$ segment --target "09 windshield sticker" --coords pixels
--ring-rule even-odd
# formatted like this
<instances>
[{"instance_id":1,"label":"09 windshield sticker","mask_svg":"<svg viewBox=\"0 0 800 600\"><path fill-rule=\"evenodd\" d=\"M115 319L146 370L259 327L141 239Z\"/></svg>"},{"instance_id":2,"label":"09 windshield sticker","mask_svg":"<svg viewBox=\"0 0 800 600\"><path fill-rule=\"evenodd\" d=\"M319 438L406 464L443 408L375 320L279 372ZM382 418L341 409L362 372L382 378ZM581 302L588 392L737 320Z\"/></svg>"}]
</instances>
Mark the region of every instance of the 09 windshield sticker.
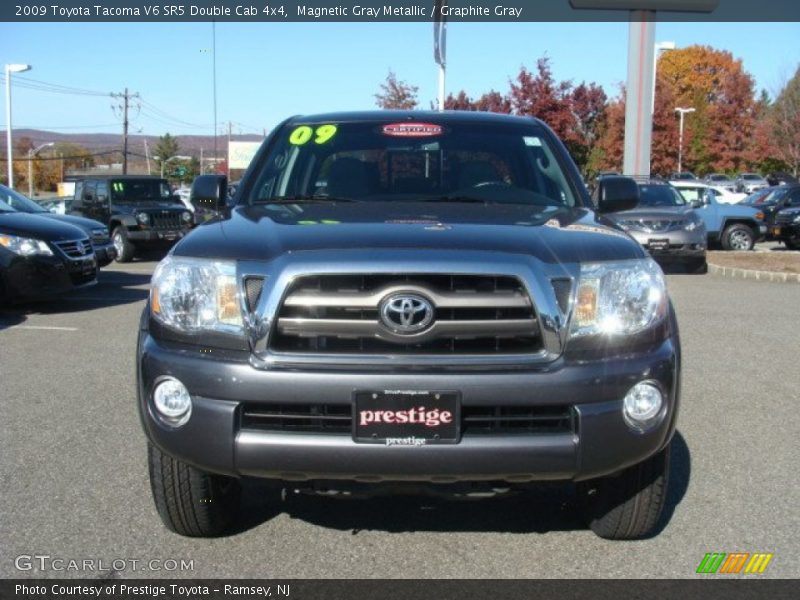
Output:
<instances>
[{"instance_id":1,"label":"09 windshield sticker","mask_svg":"<svg viewBox=\"0 0 800 600\"><path fill-rule=\"evenodd\" d=\"M306 125L302 125L295 128L289 135L289 143L293 145L304 145L313 140L313 142L320 145L329 142L335 135L337 131L337 126L333 124L325 124L315 127L316 128Z\"/></svg>"},{"instance_id":2,"label":"09 windshield sticker","mask_svg":"<svg viewBox=\"0 0 800 600\"><path fill-rule=\"evenodd\" d=\"M384 135L396 137L422 137L437 136L442 134L442 128L440 125L428 123L417 123L409 122L407 123L395 123L384 125L382 131Z\"/></svg>"}]
</instances>

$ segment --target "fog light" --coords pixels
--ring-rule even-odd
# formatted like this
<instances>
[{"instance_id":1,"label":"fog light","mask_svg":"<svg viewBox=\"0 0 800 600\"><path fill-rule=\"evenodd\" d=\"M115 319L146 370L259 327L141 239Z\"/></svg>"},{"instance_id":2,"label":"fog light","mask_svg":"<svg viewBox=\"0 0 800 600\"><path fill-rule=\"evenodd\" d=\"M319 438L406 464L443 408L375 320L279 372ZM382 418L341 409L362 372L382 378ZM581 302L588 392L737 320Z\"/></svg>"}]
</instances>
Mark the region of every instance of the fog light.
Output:
<instances>
[{"instance_id":1,"label":"fog light","mask_svg":"<svg viewBox=\"0 0 800 600\"><path fill-rule=\"evenodd\" d=\"M642 431L655 425L661 415L663 403L663 395L659 387L649 382L639 382L625 396L623 404L623 415L628 425L633 428Z\"/></svg>"},{"instance_id":2,"label":"fog light","mask_svg":"<svg viewBox=\"0 0 800 600\"><path fill-rule=\"evenodd\" d=\"M168 424L172 426L180 426L187 422L191 414L191 398L188 391L182 383L176 379L170 378L166 378L156 385L153 394L153 399L156 410L161 418Z\"/></svg>"}]
</instances>

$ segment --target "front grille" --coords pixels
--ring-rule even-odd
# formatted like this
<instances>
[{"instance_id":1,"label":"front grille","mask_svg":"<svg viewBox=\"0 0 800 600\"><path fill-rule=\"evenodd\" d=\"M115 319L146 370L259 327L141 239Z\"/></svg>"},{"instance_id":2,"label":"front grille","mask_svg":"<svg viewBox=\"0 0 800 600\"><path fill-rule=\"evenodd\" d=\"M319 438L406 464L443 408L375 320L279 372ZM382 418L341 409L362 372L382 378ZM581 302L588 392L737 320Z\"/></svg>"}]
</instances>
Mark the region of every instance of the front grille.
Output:
<instances>
[{"instance_id":1,"label":"front grille","mask_svg":"<svg viewBox=\"0 0 800 600\"><path fill-rule=\"evenodd\" d=\"M571 406L462 406L461 434L468 436L487 435L540 434L577 432L577 418ZM352 431L352 405L346 404L247 404L242 408L240 425L242 429L284 433L288 432L350 435Z\"/></svg>"},{"instance_id":2,"label":"front grille","mask_svg":"<svg viewBox=\"0 0 800 600\"><path fill-rule=\"evenodd\" d=\"M379 353L397 355L402 354L467 355L536 353L542 348L538 324L529 295L518 278L507 276L450 275L413 274L409 275L387 274L363 275L308 276L300 278L290 288L279 311L275 329L270 339L271 349L280 352L336 354ZM433 309L433 320L425 329L412 335L402 335L392 331L383 323L379 314L382 301L389 295L411 293L428 299Z\"/></svg>"},{"instance_id":3,"label":"front grille","mask_svg":"<svg viewBox=\"0 0 800 600\"><path fill-rule=\"evenodd\" d=\"M622 220L618 223L624 228L630 230L648 233L654 233L667 232L681 229L685 222L680 220L668 220L646 219L636 219L634 220Z\"/></svg>"},{"instance_id":4,"label":"front grille","mask_svg":"<svg viewBox=\"0 0 800 600\"><path fill-rule=\"evenodd\" d=\"M182 225L181 212L170 211L150 212L150 221L152 229L171 230L181 229Z\"/></svg>"},{"instance_id":5,"label":"front grille","mask_svg":"<svg viewBox=\"0 0 800 600\"><path fill-rule=\"evenodd\" d=\"M774 223L779 224L785 224L792 223L799 215L800 217L800 212L789 212L791 213L777 212Z\"/></svg>"},{"instance_id":6,"label":"front grille","mask_svg":"<svg viewBox=\"0 0 800 600\"><path fill-rule=\"evenodd\" d=\"M261 404L257 405L246 405L243 409L241 415L241 429L253 429L265 431L286 432L349 433L352 429L352 409L350 405L316 404L303 405Z\"/></svg>"},{"instance_id":7,"label":"front grille","mask_svg":"<svg viewBox=\"0 0 800 600\"><path fill-rule=\"evenodd\" d=\"M55 242L55 245L65 254L71 258L81 258L92 253L92 244L88 238L79 240Z\"/></svg>"}]
</instances>

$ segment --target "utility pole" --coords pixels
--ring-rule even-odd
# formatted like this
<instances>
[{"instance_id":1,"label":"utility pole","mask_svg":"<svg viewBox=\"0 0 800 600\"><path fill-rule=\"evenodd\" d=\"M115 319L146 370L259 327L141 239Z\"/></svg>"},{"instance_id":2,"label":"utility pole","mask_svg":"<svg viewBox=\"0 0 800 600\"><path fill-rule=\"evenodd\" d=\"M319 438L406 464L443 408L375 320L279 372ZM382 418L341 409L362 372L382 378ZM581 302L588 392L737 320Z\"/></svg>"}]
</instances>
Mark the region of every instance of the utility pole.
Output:
<instances>
[{"instance_id":1,"label":"utility pole","mask_svg":"<svg viewBox=\"0 0 800 600\"><path fill-rule=\"evenodd\" d=\"M144 146L145 154L147 165L147 174L151 176L151 169L149 153L147 139L145 136L144 141Z\"/></svg>"},{"instance_id":2,"label":"utility pole","mask_svg":"<svg viewBox=\"0 0 800 600\"><path fill-rule=\"evenodd\" d=\"M230 148L232 132L232 123L230 120L228 123L228 139L226 165L226 175L229 180L230 178Z\"/></svg>"},{"instance_id":3,"label":"utility pole","mask_svg":"<svg viewBox=\"0 0 800 600\"><path fill-rule=\"evenodd\" d=\"M123 156L122 171L123 175L127 175L128 161L128 151L129 105L131 99L139 98L139 93L130 94L127 87L123 93L112 93L111 98L122 98L123 130Z\"/></svg>"}]
</instances>

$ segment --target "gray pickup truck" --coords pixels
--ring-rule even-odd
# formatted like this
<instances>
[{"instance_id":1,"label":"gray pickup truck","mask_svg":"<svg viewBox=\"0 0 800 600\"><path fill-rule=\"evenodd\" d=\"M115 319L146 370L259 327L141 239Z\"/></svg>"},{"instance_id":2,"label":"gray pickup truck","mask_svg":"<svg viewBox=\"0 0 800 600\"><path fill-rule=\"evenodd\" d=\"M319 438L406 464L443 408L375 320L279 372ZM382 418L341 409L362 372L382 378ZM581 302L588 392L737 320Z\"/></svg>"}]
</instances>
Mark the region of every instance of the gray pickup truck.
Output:
<instances>
[{"instance_id":1,"label":"gray pickup truck","mask_svg":"<svg viewBox=\"0 0 800 600\"><path fill-rule=\"evenodd\" d=\"M599 182L595 206L564 146L546 125L535 119L476 113L380 112L296 116L281 123L262 145L229 207L224 176L201 176L193 183L192 203L218 213L178 242L154 272L151 294L140 321L137 360L138 404L147 440L152 493L165 526L189 537L218 535L236 518L243 478L269 478L281 486L326 493L373 486L377 490L407 485L447 490L491 490L542 481L576 483L588 525L600 536L615 539L640 538L656 530L666 497L670 446L679 405L681 356L677 324L660 268L637 242L604 215L636 206L639 190L631 178L608 177Z\"/></svg>"}]
</instances>

